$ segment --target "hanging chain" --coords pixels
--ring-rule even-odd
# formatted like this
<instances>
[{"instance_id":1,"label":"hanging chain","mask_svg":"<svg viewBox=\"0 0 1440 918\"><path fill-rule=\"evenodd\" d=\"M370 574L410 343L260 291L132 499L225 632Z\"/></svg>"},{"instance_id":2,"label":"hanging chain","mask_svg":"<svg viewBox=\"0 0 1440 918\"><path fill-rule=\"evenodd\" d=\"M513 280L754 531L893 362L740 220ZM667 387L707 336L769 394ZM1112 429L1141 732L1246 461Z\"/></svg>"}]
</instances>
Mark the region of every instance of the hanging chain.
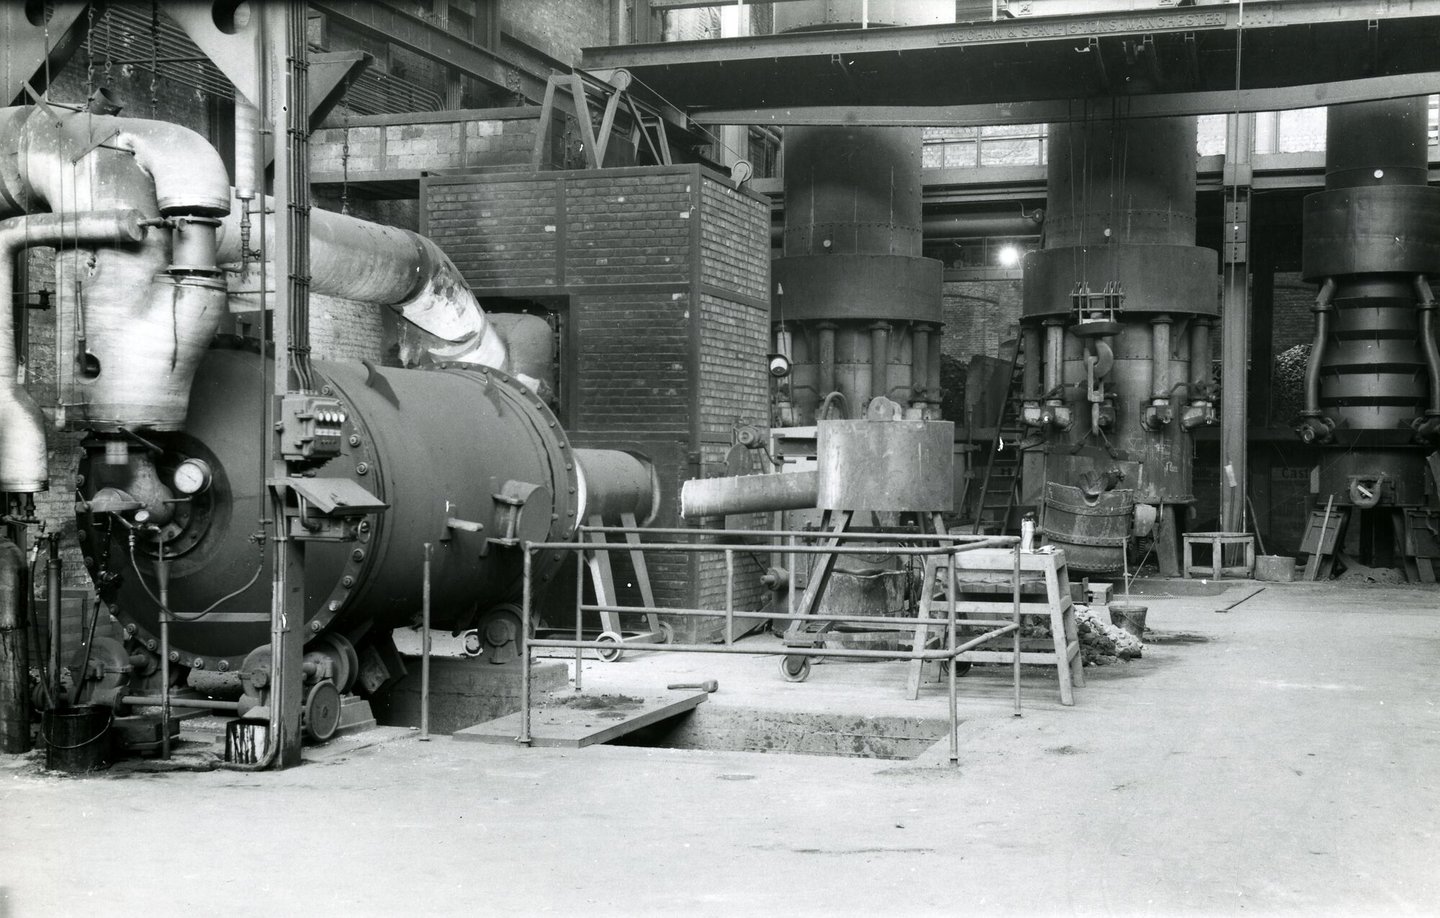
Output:
<instances>
[{"instance_id":1,"label":"hanging chain","mask_svg":"<svg viewBox=\"0 0 1440 918\"><path fill-rule=\"evenodd\" d=\"M85 44L87 98L95 93L95 68L93 52L93 38L95 7L95 3L89 3L87 7L87 24Z\"/></svg>"},{"instance_id":2,"label":"hanging chain","mask_svg":"<svg viewBox=\"0 0 1440 918\"><path fill-rule=\"evenodd\" d=\"M158 0L152 0L151 9L151 24L150 36L152 42L150 92L150 116L153 120L157 116L158 100L158 47L160 39L159 34L159 11Z\"/></svg>"},{"instance_id":3,"label":"hanging chain","mask_svg":"<svg viewBox=\"0 0 1440 918\"><path fill-rule=\"evenodd\" d=\"M350 110L347 104L345 109L344 124L344 131L342 141L342 189L340 199L340 214L348 214L348 164L350 153ZM344 83L344 91L341 97L342 101L347 100L351 79L347 73Z\"/></svg>"},{"instance_id":4,"label":"hanging chain","mask_svg":"<svg viewBox=\"0 0 1440 918\"><path fill-rule=\"evenodd\" d=\"M104 74L106 85L113 85L113 17L107 14L105 17L106 29L106 37L105 41L106 55Z\"/></svg>"}]
</instances>

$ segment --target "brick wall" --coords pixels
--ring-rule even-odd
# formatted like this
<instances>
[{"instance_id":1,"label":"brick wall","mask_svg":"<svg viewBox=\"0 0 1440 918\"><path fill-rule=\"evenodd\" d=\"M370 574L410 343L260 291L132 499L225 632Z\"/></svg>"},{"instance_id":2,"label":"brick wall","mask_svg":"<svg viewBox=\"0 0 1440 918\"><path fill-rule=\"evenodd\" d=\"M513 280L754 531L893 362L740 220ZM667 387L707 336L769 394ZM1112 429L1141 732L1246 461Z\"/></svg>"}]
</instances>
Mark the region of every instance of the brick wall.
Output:
<instances>
[{"instance_id":1,"label":"brick wall","mask_svg":"<svg viewBox=\"0 0 1440 918\"><path fill-rule=\"evenodd\" d=\"M763 422L768 414L768 382L764 362L768 339L769 207L766 201L734 190L694 166L427 178L421 187L425 229L449 254L480 296L533 298L538 294L562 298L568 309L570 381L565 394L567 427L577 446L634 449L651 456L661 477L662 499L657 525L677 525L679 488L685 480L721 467L737 423ZM650 553L648 560L658 602L665 606L723 605L724 559ZM736 566L736 608L757 608L763 600L758 583L759 568L747 556ZM718 625L682 618L672 623L683 639L707 639L716 635Z\"/></svg>"},{"instance_id":2,"label":"brick wall","mask_svg":"<svg viewBox=\"0 0 1440 918\"><path fill-rule=\"evenodd\" d=\"M974 355L997 357L1000 342L1012 336L1014 326L1018 324L1021 311L1021 281L1018 277L989 280L960 281L950 280L944 283L942 297L945 327L942 339L942 354L966 364Z\"/></svg>"}]
</instances>

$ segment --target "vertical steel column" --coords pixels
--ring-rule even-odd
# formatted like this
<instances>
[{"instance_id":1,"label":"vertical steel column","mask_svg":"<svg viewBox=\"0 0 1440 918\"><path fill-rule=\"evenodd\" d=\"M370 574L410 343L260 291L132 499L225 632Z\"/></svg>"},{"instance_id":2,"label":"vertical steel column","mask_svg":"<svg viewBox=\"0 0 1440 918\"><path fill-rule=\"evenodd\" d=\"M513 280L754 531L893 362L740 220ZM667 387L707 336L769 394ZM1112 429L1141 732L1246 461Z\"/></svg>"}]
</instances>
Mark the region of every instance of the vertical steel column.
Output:
<instances>
[{"instance_id":1,"label":"vertical steel column","mask_svg":"<svg viewBox=\"0 0 1440 918\"><path fill-rule=\"evenodd\" d=\"M291 390L292 367L291 314L309 307L306 287L292 283L297 260L292 256L296 245L308 246L308 234L296 239L292 178L295 150L289 139L295 113L290 103L294 96L294 72L289 59L292 35L289 3L267 2L259 5L262 22L262 65L270 91L262 94L276 136L273 197L276 213L273 258L276 273L274 314L272 320L275 367L275 405ZM288 537L281 499L275 500L275 561L272 588L272 654L273 678L271 694L272 742L277 743L276 768L300 765L302 738L301 730L304 600L304 544ZM272 437L272 478L284 480L290 470L279 454L278 437Z\"/></svg>"},{"instance_id":2,"label":"vertical steel column","mask_svg":"<svg viewBox=\"0 0 1440 918\"><path fill-rule=\"evenodd\" d=\"M1243 531L1247 482L1248 371L1250 323L1248 260L1251 166L1255 118L1254 112L1227 115L1227 145L1224 171L1225 207L1221 325L1221 435L1220 518L1222 531L1237 532Z\"/></svg>"}]
</instances>

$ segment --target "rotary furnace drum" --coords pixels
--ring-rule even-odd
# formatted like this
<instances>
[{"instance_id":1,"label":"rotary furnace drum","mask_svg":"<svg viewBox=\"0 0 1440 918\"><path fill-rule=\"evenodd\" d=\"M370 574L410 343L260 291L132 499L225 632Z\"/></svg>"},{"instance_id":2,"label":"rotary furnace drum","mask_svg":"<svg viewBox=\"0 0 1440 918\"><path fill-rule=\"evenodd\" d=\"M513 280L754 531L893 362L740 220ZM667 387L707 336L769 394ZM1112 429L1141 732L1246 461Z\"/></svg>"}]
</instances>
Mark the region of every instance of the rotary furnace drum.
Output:
<instances>
[{"instance_id":1,"label":"rotary furnace drum","mask_svg":"<svg viewBox=\"0 0 1440 918\"><path fill-rule=\"evenodd\" d=\"M1026 257L1023 285L1022 341L1025 358L1022 422L1029 432L1022 502L1064 510L1043 513L1042 529L1050 541L1065 548L1072 568L1102 573L1121 572L1130 526L1115 525L1116 508L1146 507L1145 518L1158 517L1161 571L1179 567L1174 555L1175 509L1192 503L1193 429L1214 423L1209 330L1218 310L1218 253L1195 246L1196 120L1176 118L1050 125L1046 247Z\"/></svg>"},{"instance_id":2,"label":"rotary furnace drum","mask_svg":"<svg viewBox=\"0 0 1440 918\"><path fill-rule=\"evenodd\" d=\"M554 416L535 393L494 369L401 370L344 362L315 362L320 392L340 399L340 455L312 469L316 478L354 481L388 506L356 522L356 542L311 542L306 554L306 633L326 652L361 644L369 634L411 625L421 603L421 545L435 543L432 583L434 628L469 629L519 596L523 563L516 541L568 539L585 508L581 465L591 451L574 449ZM272 550L261 550L260 533L269 438L262 436L262 375L270 373L266 361L249 350L208 351L198 371L183 432L148 434L143 441L90 440L81 467L79 528L88 566L130 639L153 652L157 648L158 606L154 567L162 547L170 563L171 660L195 671L235 672L255 649L268 646ZM183 493L187 475L208 477L156 527L131 529L121 522L128 514L112 512L115 495L143 499L160 482L175 481ZM627 462L637 474L606 474L591 484L590 501L626 501L604 490L609 479L638 481L625 507L648 518L654 498L654 479L647 462L627 454L604 453L600 468ZM561 562L557 554L540 553L534 566L538 578L549 579Z\"/></svg>"},{"instance_id":3,"label":"rotary furnace drum","mask_svg":"<svg viewBox=\"0 0 1440 918\"><path fill-rule=\"evenodd\" d=\"M1440 354L1431 281L1440 271L1440 188L1428 187L1426 97L1330 106L1327 127L1326 189L1304 199L1303 276L1321 286L1315 303L1316 329L1306 376L1306 402L1297 430L1303 441L1320 445L1318 504L1334 501L1341 534L1353 511L1361 511L1363 561L1403 560L1412 574L1416 557L1429 558L1440 553L1427 505L1425 457L1440 440Z\"/></svg>"}]
</instances>

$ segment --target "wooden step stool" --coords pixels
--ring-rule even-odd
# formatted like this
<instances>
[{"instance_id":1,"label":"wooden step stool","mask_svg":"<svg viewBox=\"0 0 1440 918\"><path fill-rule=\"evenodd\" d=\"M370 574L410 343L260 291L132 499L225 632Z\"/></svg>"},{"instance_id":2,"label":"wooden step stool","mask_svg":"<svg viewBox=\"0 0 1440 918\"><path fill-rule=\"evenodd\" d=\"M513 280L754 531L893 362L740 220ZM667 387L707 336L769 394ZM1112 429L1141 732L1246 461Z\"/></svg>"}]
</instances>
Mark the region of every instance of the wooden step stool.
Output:
<instances>
[{"instance_id":1,"label":"wooden step stool","mask_svg":"<svg viewBox=\"0 0 1440 918\"><path fill-rule=\"evenodd\" d=\"M1252 578L1255 564L1254 536L1247 533L1210 532L1184 533L1184 578L1189 579L1196 574L1218 580L1225 576ZM1196 544L1210 545L1211 557L1209 565L1196 566L1193 562L1193 548ZM1226 548L1241 550L1231 553L1233 559L1237 555L1243 557L1243 563L1225 564Z\"/></svg>"},{"instance_id":2,"label":"wooden step stool","mask_svg":"<svg viewBox=\"0 0 1440 918\"><path fill-rule=\"evenodd\" d=\"M1047 648L1026 650L1022 642L1020 663L1056 666L1060 700L1064 706L1074 705L1073 687L1085 686L1080 647L1064 552L1059 550L1047 553L1021 553L1021 620L1048 617L1052 637ZM941 624L917 626L914 647L924 646L930 633L943 635L950 608L956 597L948 596L948 563L955 563L957 593L986 593L994 598L954 602L958 623L963 630L967 618L988 620L1009 619L1013 613L1013 585L1015 554L1009 549L974 549L935 559L935 583L945 590L945 599L921 603L918 618L934 617ZM957 657L958 662L1014 663L1013 647L1003 650L968 650ZM923 661L912 661L908 690L912 699L918 696ZM1008 646L1012 639L1002 635L996 642ZM1032 597L1043 595L1043 600L1026 600L1027 593Z\"/></svg>"}]
</instances>

